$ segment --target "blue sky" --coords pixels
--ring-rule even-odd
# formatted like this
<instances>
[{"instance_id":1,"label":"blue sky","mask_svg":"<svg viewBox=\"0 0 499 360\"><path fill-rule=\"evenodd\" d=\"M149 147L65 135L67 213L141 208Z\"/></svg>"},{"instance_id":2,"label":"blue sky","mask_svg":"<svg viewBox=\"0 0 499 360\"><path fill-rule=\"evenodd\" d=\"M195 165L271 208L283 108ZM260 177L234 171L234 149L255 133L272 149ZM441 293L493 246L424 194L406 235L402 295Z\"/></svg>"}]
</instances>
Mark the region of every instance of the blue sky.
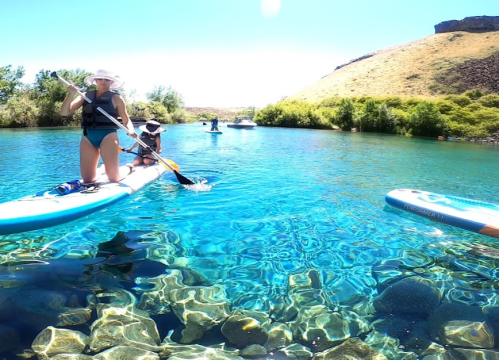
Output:
<instances>
[{"instance_id":1,"label":"blue sky","mask_svg":"<svg viewBox=\"0 0 499 360\"><path fill-rule=\"evenodd\" d=\"M155 86L170 86L181 94L186 106L219 107L263 107L295 93L333 71L336 66L374 51L416 40L434 33L434 25L447 20L457 20L470 16L499 16L499 0L493 0L185 0L86 0L78 1L56 0L2 0L0 14L0 31L3 35L0 44L0 66L24 66L27 75L22 80L31 84L40 70L81 69L93 72L100 68L114 70L125 82L125 91L130 101L144 101L146 92L151 92Z\"/></svg>"}]
</instances>

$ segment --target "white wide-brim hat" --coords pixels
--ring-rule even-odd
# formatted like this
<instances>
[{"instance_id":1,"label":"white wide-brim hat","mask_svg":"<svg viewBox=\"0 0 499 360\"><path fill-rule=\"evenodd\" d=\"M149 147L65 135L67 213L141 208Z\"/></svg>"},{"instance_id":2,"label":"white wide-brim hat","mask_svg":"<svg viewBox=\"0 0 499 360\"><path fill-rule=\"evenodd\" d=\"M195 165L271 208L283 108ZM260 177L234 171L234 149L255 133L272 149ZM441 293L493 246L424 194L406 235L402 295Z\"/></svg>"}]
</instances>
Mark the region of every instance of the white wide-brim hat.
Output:
<instances>
[{"instance_id":1,"label":"white wide-brim hat","mask_svg":"<svg viewBox=\"0 0 499 360\"><path fill-rule=\"evenodd\" d=\"M92 85L96 85L96 79L107 79L112 81L112 82L109 88L113 90L121 88L124 84L124 82L116 77L110 71L106 70L99 70L93 75L89 76L84 79L85 83L90 86Z\"/></svg>"},{"instance_id":2,"label":"white wide-brim hat","mask_svg":"<svg viewBox=\"0 0 499 360\"><path fill-rule=\"evenodd\" d=\"M151 121L147 121L147 123L145 125L139 126L139 129L144 132L146 132L153 135L156 134L166 131L167 130L162 128L160 123L156 121L150 120Z\"/></svg>"}]
</instances>

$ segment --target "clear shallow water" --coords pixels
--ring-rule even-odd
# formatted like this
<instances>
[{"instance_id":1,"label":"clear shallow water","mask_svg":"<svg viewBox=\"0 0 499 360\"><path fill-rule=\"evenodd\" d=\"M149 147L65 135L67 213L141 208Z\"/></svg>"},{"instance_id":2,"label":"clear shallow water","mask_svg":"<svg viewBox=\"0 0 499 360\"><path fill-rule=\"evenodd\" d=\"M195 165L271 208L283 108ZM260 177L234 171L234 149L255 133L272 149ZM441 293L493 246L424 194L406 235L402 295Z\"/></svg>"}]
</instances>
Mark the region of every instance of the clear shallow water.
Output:
<instances>
[{"instance_id":1,"label":"clear shallow water","mask_svg":"<svg viewBox=\"0 0 499 360\"><path fill-rule=\"evenodd\" d=\"M213 283L224 284L233 306L268 311L279 296L285 294L289 276L314 269L319 272L326 293L332 303L346 307L363 300L367 306L378 295L372 269L392 258L410 269L424 267L450 255L459 258L462 272L481 274L478 280L497 281L491 267L495 257L484 254L469 255L471 245L499 248L498 240L441 224L391 208L384 200L386 193L395 188L412 188L499 203L496 172L499 168L499 149L467 143L443 142L370 134L262 127L252 130L231 129L221 125L222 135L204 133L207 126L189 124L169 126L163 136L163 157L176 161L182 175L215 186L209 191L187 191L170 174L118 204L75 221L52 228L0 237L0 264L25 264L41 259L67 270L70 262L96 257L100 245L122 234L139 247L150 247L145 258L171 266L189 266ZM78 149L81 130L71 129L1 130L0 138L4 151L0 156L0 202L37 192L79 176ZM475 296L469 282L455 279L449 283L449 295L465 303L483 305L494 301L494 289L489 289ZM133 155L123 153L120 158L123 164L133 161ZM121 144L126 147L133 142L120 132ZM125 286L133 287L133 272ZM79 286L91 286L79 279Z\"/></svg>"}]
</instances>

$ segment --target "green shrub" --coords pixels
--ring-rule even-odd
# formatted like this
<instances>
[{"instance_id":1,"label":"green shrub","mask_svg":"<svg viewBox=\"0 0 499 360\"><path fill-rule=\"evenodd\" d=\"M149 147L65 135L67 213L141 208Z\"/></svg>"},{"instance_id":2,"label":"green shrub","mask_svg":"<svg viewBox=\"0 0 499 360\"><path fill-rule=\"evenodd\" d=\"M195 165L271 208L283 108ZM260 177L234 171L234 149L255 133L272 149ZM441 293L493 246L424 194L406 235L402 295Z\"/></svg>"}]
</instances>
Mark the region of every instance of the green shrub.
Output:
<instances>
[{"instance_id":1,"label":"green shrub","mask_svg":"<svg viewBox=\"0 0 499 360\"><path fill-rule=\"evenodd\" d=\"M485 92L483 90L479 89L472 89L474 90L469 90L464 93L463 95L468 97L472 100L476 100L480 98L485 95Z\"/></svg>"},{"instance_id":2,"label":"green shrub","mask_svg":"<svg viewBox=\"0 0 499 360\"><path fill-rule=\"evenodd\" d=\"M380 101L384 103L389 107L393 109L402 109L404 106L402 99L398 97L394 96L386 96L388 97L384 97L380 98Z\"/></svg>"},{"instance_id":3,"label":"green shrub","mask_svg":"<svg viewBox=\"0 0 499 360\"><path fill-rule=\"evenodd\" d=\"M346 130L348 131L352 128L354 124L355 112L355 108L354 103L351 99L347 98L342 98L337 107L336 123L342 130Z\"/></svg>"},{"instance_id":4,"label":"green shrub","mask_svg":"<svg viewBox=\"0 0 499 360\"><path fill-rule=\"evenodd\" d=\"M447 114L459 108L459 105L451 101L447 100L439 99L441 100L437 100L436 103L435 103L440 113L443 115Z\"/></svg>"},{"instance_id":5,"label":"green shrub","mask_svg":"<svg viewBox=\"0 0 499 360\"><path fill-rule=\"evenodd\" d=\"M453 102L458 105L462 107L464 107L472 103L472 101L469 97L462 95L450 95L446 96L442 99L447 100Z\"/></svg>"},{"instance_id":6,"label":"green shrub","mask_svg":"<svg viewBox=\"0 0 499 360\"><path fill-rule=\"evenodd\" d=\"M372 98L368 98L364 103L362 107L358 113L357 120L355 124L359 129L361 131L366 132L377 131L377 127L376 125L378 114L378 105Z\"/></svg>"},{"instance_id":7,"label":"green shrub","mask_svg":"<svg viewBox=\"0 0 499 360\"><path fill-rule=\"evenodd\" d=\"M9 122L8 126L13 127L34 127L38 125L37 121L39 112L36 102L24 96L15 96L9 100L4 109L3 112L2 118Z\"/></svg>"},{"instance_id":8,"label":"green shrub","mask_svg":"<svg viewBox=\"0 0 499 360\"><path fill-rule=\"evenodd\" d=\"M447 130L447 128L445 120L438 110L437 106L433 103L428 101L422 101L410 111L409 118L410 126L412 130L412 134L417 136L434 137L445 134Z\"/></svg>"},{"instance_id":9,"label":"green shrub","mask_svg":"<svg viewBox=\"0 0 499 360\"><path fill-rule=\"evenodd\" d=\"M491 94L481 97L478 101L479 103L485 107L492 108L490 107L499 108L499 95L495 94Z\"/></svg>"}]
</instances>

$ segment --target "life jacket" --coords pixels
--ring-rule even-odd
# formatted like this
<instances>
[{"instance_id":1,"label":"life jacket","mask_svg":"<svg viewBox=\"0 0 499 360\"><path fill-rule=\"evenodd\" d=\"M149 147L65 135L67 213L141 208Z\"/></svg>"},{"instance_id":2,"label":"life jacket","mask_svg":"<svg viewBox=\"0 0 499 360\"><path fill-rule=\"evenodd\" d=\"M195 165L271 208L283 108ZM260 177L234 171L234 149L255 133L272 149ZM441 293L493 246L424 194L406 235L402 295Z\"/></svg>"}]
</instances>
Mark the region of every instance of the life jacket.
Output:
<instances>
[{"instance_id":1,"label":"life jacket","mask_svg":"<svg viewBox=\"0 0 499 360\"><path fill-rule=\"evenodd\" d=\"M84 130L84 135L87 135L87 129L92 129L96 128L101 129L117 129L120 128L97 109L99 107L115 119L118 117L118 113L113 104L112 99L113 95L118 93L111 91L105 92L96 99L96 91L91 91L84 94L91 100L91 104L85 100L82 109L82 113L83 113L81 125Z\"/></svg>"},{"instance_id":2,"label":"life jacket","mask_svg":"<svg viewBox=\"0 0 499 360\"><path fill-rule=\"evenodd\" d=\"M156 139L159 134L150 134L146 132L142 132L139 138L147 145L149 146L149 148L145 148L141 145L139 145L139 154L142 155L150 154L152 153L151 149L152 150L156 151L157 149Z\"/></svg>"}]
</instances>

